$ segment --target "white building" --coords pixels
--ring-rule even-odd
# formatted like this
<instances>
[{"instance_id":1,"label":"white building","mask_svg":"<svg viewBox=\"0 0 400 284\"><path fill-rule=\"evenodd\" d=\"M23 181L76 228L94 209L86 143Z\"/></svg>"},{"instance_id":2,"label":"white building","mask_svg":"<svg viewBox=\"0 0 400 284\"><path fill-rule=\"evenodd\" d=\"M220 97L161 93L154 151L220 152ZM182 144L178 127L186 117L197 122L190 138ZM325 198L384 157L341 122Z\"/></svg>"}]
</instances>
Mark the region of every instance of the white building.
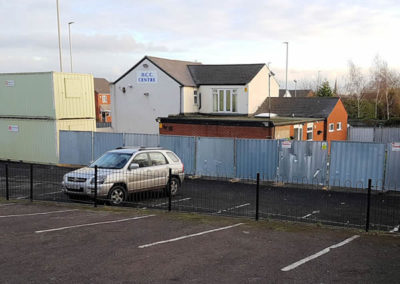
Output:
<instances>
[{"instance_id":1,"label":"white building","mask_svg":"<svg viewBox=\"0 0 400 284\"><path fill-rule=\"evenodd\" d=\"M270 77L271 85L269 89L269 70L265 64L206 65L200 63L174 60L146 56L111 85L112 125L115 132L129 132L154 134L159 133L159 125L155 119L163 116L194 113L206 114L243 115L254 113L270 93L271 97L278 97L279 91L279 85L274 78Z\"/></svg>"}]
</instances>

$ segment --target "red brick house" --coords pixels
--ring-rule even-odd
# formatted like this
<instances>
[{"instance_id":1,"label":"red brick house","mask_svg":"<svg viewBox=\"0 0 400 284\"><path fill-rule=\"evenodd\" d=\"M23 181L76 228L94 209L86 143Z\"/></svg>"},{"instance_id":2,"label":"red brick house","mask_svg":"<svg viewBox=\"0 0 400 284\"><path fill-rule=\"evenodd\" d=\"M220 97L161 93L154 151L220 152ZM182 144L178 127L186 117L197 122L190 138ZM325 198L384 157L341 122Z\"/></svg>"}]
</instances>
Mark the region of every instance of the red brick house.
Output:
<instances>
[{"instance_id":1,"label":"red brick house","mask_svg":"<svg viewBox=\"0 0 400 284\"><path fill-rule=\"evenodd\" d=\"M289 139L319 141L346 140L347 136L347 114L342 103L339 98L271 98L270 105L267 98L253 115L228 115L206 114L192 114L178 115L158 118L160 128L158 133L166 135L200 136L215 137L255 138L262 139ZM271 104L271 111L268 109Z\"/></svg>"},{"instance_id":2,"label":"red brick house","mask_svg":"<svg viewBox=\"0 0 400 284\"><path fill-rule=\"evenodd\" d=\"M111 114L111 102L109 82L106 79L102 78L94 78L95 103L96 119L97 122L110 122L112 121Z\"/></svg>"}]
</instances>

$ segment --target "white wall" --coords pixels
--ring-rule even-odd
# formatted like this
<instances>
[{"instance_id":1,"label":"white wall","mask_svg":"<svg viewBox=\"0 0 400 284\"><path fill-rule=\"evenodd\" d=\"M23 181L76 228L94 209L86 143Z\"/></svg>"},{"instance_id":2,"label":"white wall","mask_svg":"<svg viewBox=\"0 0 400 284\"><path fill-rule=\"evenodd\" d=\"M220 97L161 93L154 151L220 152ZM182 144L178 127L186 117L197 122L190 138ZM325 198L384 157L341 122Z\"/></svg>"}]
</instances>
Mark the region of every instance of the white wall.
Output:
<instances>
[{"instance_id":1,"label":"white wall","mask_svg":"<svg viewBox=\"0 0 400 284\"><path fill-rule=\"evenodd\" d=\"M154 134L159 133L158 124L155 120L158 117L166 117L173 114L180 114L180 109L181 91L180 84L166 74L155 66L149 60L145 59L139 65L123 78L114 85L116 86L111 85L112 122L112 126L115 132L128 132ZM157 75L157 83L137 83L137 71L156 71ZM124 86L126 90L125 94L121 91ZM149 68L144 68L142 64L147 64ZM148 97L143 93L149 93Z\"/></svg>"},{"instance_id":2,"label":"white wall","mask_svg":"<svg viewBox=\"0 0 400 284\"><path fill-rule=\"evenodd\" d=\"M252 80L248 85L249 87L248 91L249 91L248 113L251 114L255 112L258 108L265 100L268 96L268 78L269 70L265 65L256 76ZM279 85L273 76L270 80L271 86L270 93L271 97L279 97Z\"/></svg>"},{"instance_id":3,"label":"white wall","mask_svg":"<svg viewBox=\"0 0 400 284\"><path fill-rule=\"evenodd\" d=\"M238 109L237 114L247 114L248 106L248 93L244 91L247 86L239 85L231 85L233 86L228 85L224 86L218 85L204 85L199 87L199 91L202 95L202 102L201 109L198 111L201 113L213 113L213 104L212 89L237 89L237 107ZM232 114L231 112L226 114Z\"/></svg>"},{"instance_id":4,"label":"white wall","mask_svg":"<svg viewBox=\"0 0 400 284\"><path fill-rule=\"evenodd\" d=\"M182 88L183 96L183 112L186 113L194 113L198 112L198 105L195 105L194 102L194 90L197 90L197 88L191 87L184 87Z\"/></svg>"}]
</instances>

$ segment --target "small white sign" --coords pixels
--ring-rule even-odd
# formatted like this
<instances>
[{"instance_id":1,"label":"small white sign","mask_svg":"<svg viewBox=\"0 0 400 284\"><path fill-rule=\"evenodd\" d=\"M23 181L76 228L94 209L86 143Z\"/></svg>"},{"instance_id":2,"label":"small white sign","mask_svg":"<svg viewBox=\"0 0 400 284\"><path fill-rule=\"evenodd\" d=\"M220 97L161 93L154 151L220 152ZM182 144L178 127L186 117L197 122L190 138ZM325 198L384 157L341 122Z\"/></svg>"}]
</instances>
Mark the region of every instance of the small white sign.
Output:
<instances>
[{"instance_id":1,"label":"small white sign","mask_svg":"<svg viewBox=\"0 0 400 284\"><path fill-rule=\"evenodd\" d=\"M19 132L19 126L17 125L9 125L8 127L8 131L13 132Z\"/></svg>"},{"instance_id":2,"label":"small white sign","mask_svg":"<svg viewBox=\"0 0 400 284\"><path fill-rule=\"evenodd\" d=\"M400 142L395 142L391 143L392 147L392 151L400 151Z\"/></svg>"},{"instance_id":3,"label":"small white sign","mask_svg":"<svg viewBox=\"0 0 400 284\"><path fill-rule=\"evenodd\" d=\"M282 141L282 142L281 146L282 144L282 149L290 149L292 144L291 141Z\"/></svg>"},{"instance_id":4,"label":"small white sign","mask_svg":"<svg viewBox=\"0 0 400 284\"><path fill-rule=\"evenodd\" d=\"M15 81L13 80L6 80L5 82L5 86L8 87L14 87L15 85Z\"/></svg>"},{"instance_id":5,"label":"small white sign","mask_svg":"<svg viewBox=\"0 0 400 284\"><path fill-rule=\"evenodd\" d=\"M157 83L158 79L157 75L157 71L152 71L145 70L141 71L137 71L137 83L141 84L156 83Z\"/></svg>"}]
</instances>

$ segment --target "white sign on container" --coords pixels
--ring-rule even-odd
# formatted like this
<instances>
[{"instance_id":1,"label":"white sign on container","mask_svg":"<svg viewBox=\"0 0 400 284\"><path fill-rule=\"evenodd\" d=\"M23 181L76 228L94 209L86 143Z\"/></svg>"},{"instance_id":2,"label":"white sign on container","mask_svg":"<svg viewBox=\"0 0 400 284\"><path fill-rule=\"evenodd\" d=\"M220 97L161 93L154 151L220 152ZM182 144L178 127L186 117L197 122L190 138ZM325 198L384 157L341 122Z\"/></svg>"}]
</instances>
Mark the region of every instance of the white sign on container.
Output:
<instances>
[{"instance_id":1,"label":"white sign on container","mask_svg":"<svg viewBox=\"0 0 400 284\"><path fill-rule=\"evenodd\" d=\"M392 147L392 151L400 151L400 142L395 142L391 143Z\"/></svg>"},{"instance_id":2,"label":"white sign on container","mask_svg":"<svg viewBox=\"0 0 400 284\"><path fill-rule=\"evenodd\" d=\"M137 76L137 83L143 84L152 83L157 83L158 80L157 71L149 71L145 70L147 71L138 71L136 72Z\"/></svg>"},{"instance_id":3,"label":"white sign on container","mask_svg":"<svg viewBox=\"0 0 400 284\"><path fill-rule=\"evenodd\" d=\"M17 125L9 125L8 127L8 131L13 132L19 132L19 126Z\"/></svg>"},{"instance_id":4,"label":"white sign on container","mask_svg":"<svg viewBox=\"0 0 400 284\"><path fill-rule=\"evenodd\" d=\"M15 81L13 80L6 80L5 82L5 86L8 87L14 87L15 85Z\"/></svg>"}]
</instances>

